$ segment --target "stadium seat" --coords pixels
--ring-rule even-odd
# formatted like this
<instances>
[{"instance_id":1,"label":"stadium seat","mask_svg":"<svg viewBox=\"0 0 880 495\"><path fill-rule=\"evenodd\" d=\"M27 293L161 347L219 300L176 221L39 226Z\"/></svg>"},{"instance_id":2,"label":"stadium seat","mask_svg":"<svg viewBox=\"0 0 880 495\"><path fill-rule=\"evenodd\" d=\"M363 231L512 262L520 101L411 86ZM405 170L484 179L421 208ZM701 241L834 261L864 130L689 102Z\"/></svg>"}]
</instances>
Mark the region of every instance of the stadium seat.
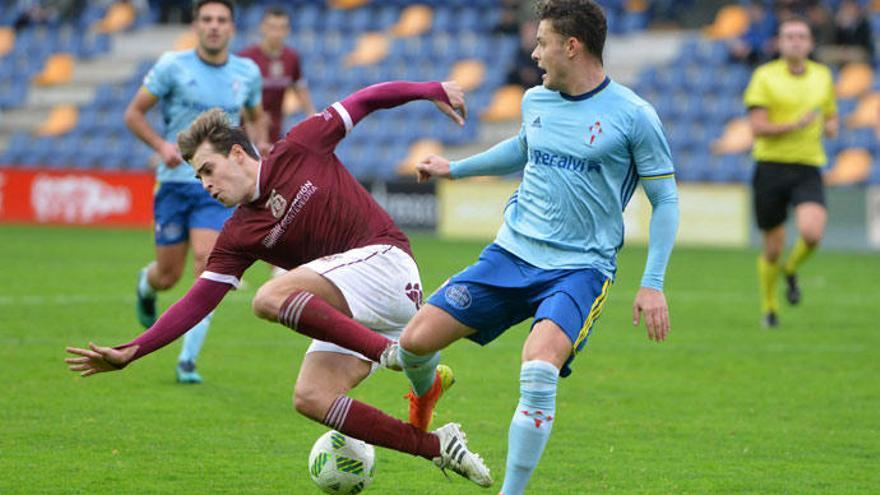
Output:
<instances>
[{"instance_id":1,"label":"stadium seat","mask_svg":"<svg viewBox=\"0 0 880 495\"><path fill-rule=\"evenodd\" d=\"M411 144L407 154L403 159L398 162L395 171L397 175L412 177L416 175L416 164L423 159L430 155L443 155L443 146L440 141L433 139L421 139Z\"/></svg>"},{"instance_id":2,"label":"stadium seat","mask_svg":"<svg viewBox=\"0 0 880 495\"><path fill-rule=\"evenodd\" d=\"M103 18L98 21L94 26L94 31L98 33L106 34L119 32L129 28L134 24L137 14L136 9L132 3L128 2L114 2L107 10Z\"/></svg>"},{"instance_id":3,"label":"stadium seat","mask_svg":"<svg viewBox=\"0 0 880 495\"><path fill-rule=\"evenodd\" d=\"M872 93L862 97L859 101L855 109L852 113L845 117L846 126L850 128L855 128L874 127L878 125L878 119L880 119L880 93Z\"/></svg>"},{"instance_id":4,"label":"stadium seat","mask_svg":"<svg viewBox=\"0 0 880 495\"><path fill-rule=\"evenodd\" d=\"M519 119L521 114L521 103L524 92L523 88L518 85L506 85L496 90L492 97L491 102L481 116L482 120L490 122L513 120Z\"/></svg>"},{"instance_id":5,"label":"stadium seat","mask_svg":"<svg viewBox=\"0 0 880 495\"><path fill-rule=\"evenodd\" d=\"M860 96L870 89L873 85L874 74L873 69L870 65L863 63L849 63L840 72L839 79L836 85L836 92L838 97L843 99L856 98Z\"/></svg>"},{"instance_id":6,"label":"stadium seat","mask_svg":"<svg viewBox=\"0 0 880 495\"><path fill-rule=\"evenodd\" d=\"M486 69L484 64L480 60L471 59L461 61L455 64L452 68L448 78L449 80L453 80L459 83L464 91L472 91L483 84L485 77Z\"/></svg>"},{"instance_id":7,"label":"stadium seat","mask_svg":"<svg viewBox=\"0 0 880 495\"><path fill-rule=\"evenodd\" d=\"M712 24L705 29L705 34L709 37L716 40L725 39L732 39L740 36L746 32L750 23L747 10L741 5L726 5L719 10Z\"/></svg>"},{"instance_id":8,"label":"stadium seat","mask_svg":"<svg viewBox=\"0 0 880 495\"><path fill-rule=\"evenodd\" d=\"M738 118L729 122L725 128L722 136L712 142L711 147L712 152L717 155L736 154L745 152L751 149L754 139L750 124L747 118Z\"/></svg>"},{"instance_id":9,"label":"stadium seat","mask_svg":"<svg viewBox=\"0 0 880 495\"><path fill-rule=\"evenodd\" d=\"M198 42L197 37L195 33L191 31L187 31L178 36L178 37L175 41L173 50L178 51L193 49L197 46Z\"/></svg>"},{"instance_id":10,"label":"stadium seat","mask_svg":"<svg viewBox=\"0 0 880 495\"><path fill-rule=\"evenodd\" d=\"M64 53L55 53L48 58L43 69L34 79L34 83L38 85L45 86L57 85L67 83L72 79L74 67L74 58L70 54Z\"/></svg>"},{"instance_id":11,"label":"stadium seat","mask_svg":"<svg viewBox=\"0 0 880 495\"><path fill-rule=\"evenodd\" d=\"M4 57L14 49L15 45L15 37L16 39L15 31L9 27L5 26L0 26L0 57Z\"/></svg>"},{"instance_id":12,"label":"stadium seat","mask_svg":"<svg viewBox=\"0 0 880 495\"><path fill-rule=\"evenodd\" d=\"M56 136L70 132L76 126L78 114L77 106L71 105L59 105L52 108L47 118L34 132L37 136Z\"/></svg>"},{"instance_id":13,"label":"stadium seat","mask_svg":"<svg viewBox=\"0 0 880 495\"><path fill-rule=\"evenodd\" d=\"M385 34L377 32L373 32L363 34L358 38L357 43L353 51L345 57L345 63L347 66L368 65L376 64L387 57L389 51L390 41Z\"/></svg>"},{"instance_id":14,"label":"stadium seat","mask_svg":"<svg viewBox=\"0 0 880 495\"><path fill-rule=\"evenodd\" d=\"M335 9L346 10L355 9L363 6L369 3L369 0L329 0L328 3L331 8Z\"/></svg>"},{"instance_id":15,"label":"stadium seat","mask_svg":"<svg viewBox=\"0 0 880 495\"><path fill-rule=\"evenodd\" d=\"M412 5L405 8L401 13L397 24L392 27L391 31L394 36L401 37L419 36L430 30L433 22L433 10L429 7L425 5Z\"/></svg>"},{"instance_id":16,"label":"stadium seat","mask_svg":"<svg viewBox=\"0 0 880 495\"><path fill-rule=\"evenodd\" d=\"M843 185L860 183L865 181L871 176L872 158L871 154L868 150L861 148L849 148L840 152L835 159L834 164L831 170L825 174L824 179L827 185Z\"/></svg>"}]
</instances>

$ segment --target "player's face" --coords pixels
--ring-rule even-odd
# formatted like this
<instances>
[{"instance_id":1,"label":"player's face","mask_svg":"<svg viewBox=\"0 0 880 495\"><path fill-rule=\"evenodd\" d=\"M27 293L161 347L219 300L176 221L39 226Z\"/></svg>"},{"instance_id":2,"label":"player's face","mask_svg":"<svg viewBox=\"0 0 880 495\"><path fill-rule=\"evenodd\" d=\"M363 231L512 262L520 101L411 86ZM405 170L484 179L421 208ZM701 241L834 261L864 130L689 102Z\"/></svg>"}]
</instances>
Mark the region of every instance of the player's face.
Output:
<instances>
[{"instance_id":1,"label":"player's face","mask_svg":"<svg viewBox=\"0 0 880 495\"><path fill-rule=\"evenodd\" d=\"M290 32L290 26L289 19L285 16L267 15L261 23L261 33L269 45L277 47L282 45Z\"/></svg>"},{"instance_id":2,"label":"player's face","mask_svg":"<svg viewBox=\"0 0 880 495\"><path fill-rule=\"evenodd\" d=\"M785 59L802 61L806 59L813 50L813 41L810 29L804 22L788 22L781 25L779 36L779 45L780 55Z\"/></svg>"},{"instance_id":3,"label":"player's face","mask_svg":"<svg viewBox=\"0 0 880 495\"><path fill-rule=\"evenodd\" d=\"M546 19L539 22L537 34L537 45L531 54L532 58L545 73L542 77L544 86L549 89L554 90L561 90L560 77L564 71L564 67L568 60L566 56L563 36L553 30L552 21Z\"/></svg>"},{"instance_id":4,"label":"player's face","mask_svg":"<svg viewBox=\"0 0 880 495\"><path fill-rule=\"evenodd\" d=\"M253 193L249 188L243 165L246 154L239 145L233 145L228 157L216 152L210 143L204 142L197 149L191 161L192 166L203 187L212 197L226 206L233 206L247 202Z\"/></svg>"},{"instance_id":5,"label":"player's face","mask_svg":"<svg viewBox=\"0 0 880 495\"><path fill-rule=\"evenodd\" d=\"M230 10L225 5L218 3L209 3L202 6L193 22L193 26L199 41L199 45L202 50L210 54L217 54L226 50L235 30Z\"/></svg>"}]
</instances>

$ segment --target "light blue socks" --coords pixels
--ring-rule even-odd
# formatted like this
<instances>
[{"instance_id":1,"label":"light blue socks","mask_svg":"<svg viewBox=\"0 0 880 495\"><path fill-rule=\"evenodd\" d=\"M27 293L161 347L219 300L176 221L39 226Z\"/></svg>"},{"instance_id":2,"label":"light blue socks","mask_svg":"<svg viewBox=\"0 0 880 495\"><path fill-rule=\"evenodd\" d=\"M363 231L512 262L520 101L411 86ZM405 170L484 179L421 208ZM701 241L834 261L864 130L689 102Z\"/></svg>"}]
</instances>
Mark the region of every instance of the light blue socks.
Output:
<instances>
[{"instance_id":1,"label":"light blue socks","mask_svg":"<svg viewBox=\"0 0 880 495\"><path fill-rule=\"evenodd\" d=\"M504 482L501 492L504 495L519 495L523 493L530 478L539 461L550 435L555 415L556 392L559 370L549 362L536 360L523 363L521 369L521 396L509 428L508 449Z\"/></svg>"},{"instance_id":2,"label":"light blue socks","mask_svg":"<svg viewBox=\"0 0 880 495\"><path fill-rule=\"evenodd\" d=\"M147 274L148 267L144 267L140 272L138 283L138 292L141 297L152 298L156 296L156 290L149 284Z\"/></svg>"},{"instance_id":3,"label":"light blue socks","mask_svg":"<svg viewBox=\"0 0 880 495\"><path fill-rule=\"evenodd\" d=\"M178 358L178 362L190 361L195 362L199 354L209 328L210 323L214 313L212 312L188 331L184 337L182 350Z\"/></svg>"},{"instance_id":4,"label":"light blue socks","mask_svg":"<svg viewBox=\"0 0 880 495\"><path fill-rule=\"evenodd\" d=\"M427 393L431 388L434 382L436 374L436 368L440 361L440 353L436 352L428 355L422 356L411 353L400 347L399 350L399 358L405 374L412 384L415 394L420 397Z\"/></svg>"}]
</instances>

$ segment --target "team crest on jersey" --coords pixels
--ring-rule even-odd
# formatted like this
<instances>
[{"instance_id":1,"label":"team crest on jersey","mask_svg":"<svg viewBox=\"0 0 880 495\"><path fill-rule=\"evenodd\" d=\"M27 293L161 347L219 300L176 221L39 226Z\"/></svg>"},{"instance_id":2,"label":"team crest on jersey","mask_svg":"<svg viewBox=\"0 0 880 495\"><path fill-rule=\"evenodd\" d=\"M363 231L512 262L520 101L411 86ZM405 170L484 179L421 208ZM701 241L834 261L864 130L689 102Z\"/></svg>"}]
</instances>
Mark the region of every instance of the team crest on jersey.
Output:
<instances>
[{"instance_id":1,"label":"team crest on jersey","mask_svg":"<svg viewBox=\"0 0 880 495\"><path fill-rule=\"evenodd\" d=\"M598 119L595 123L588 128L589 134L590 134L588 144L590 146L592 146L598 138L603 132L601 125L601 123Z\"/></svg>"},{"instance_id":2,"label":"team crest on jersey","mask_svg":"<svg viewBox=\"0 0 880 495\"><path fill-rule=\"evenodd\" d=\"M271 212L276 219L281 217L286 209L287 205L287 201L278 193L273 189L268 200L266 201L265 207L270 209Z\"/></svg>"}]
</instances>

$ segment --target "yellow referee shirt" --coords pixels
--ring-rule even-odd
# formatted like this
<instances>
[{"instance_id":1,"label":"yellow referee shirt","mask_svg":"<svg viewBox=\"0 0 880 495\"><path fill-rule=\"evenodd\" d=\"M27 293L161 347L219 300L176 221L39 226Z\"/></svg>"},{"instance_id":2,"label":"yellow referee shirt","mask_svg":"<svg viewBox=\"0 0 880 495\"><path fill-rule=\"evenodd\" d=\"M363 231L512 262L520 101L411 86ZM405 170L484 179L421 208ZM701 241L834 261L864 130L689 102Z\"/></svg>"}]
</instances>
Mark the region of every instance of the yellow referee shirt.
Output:
<instances>
[{"instance_id":1,"label":"yellow referee shirt","mask_svg":"<svg viewBox=\"0 0 880 495\"><path fill-rule=\"evenodd\" d=\"M776 136L757 137L753 149L753 156L756 161L768 161L821 166L825 164L826 158L821 139L824 128L824 120L837 112L833 80L830 69L822 64L807 60L804 73L797 75L792 74L784 60L778 59L760 66L756 69L744 94L744 103L747 108L762 107L767 109L770 123L790 123L798 120L811 111L818 111L820 115L808 127Z\"/></svg>"}]
</instances>

